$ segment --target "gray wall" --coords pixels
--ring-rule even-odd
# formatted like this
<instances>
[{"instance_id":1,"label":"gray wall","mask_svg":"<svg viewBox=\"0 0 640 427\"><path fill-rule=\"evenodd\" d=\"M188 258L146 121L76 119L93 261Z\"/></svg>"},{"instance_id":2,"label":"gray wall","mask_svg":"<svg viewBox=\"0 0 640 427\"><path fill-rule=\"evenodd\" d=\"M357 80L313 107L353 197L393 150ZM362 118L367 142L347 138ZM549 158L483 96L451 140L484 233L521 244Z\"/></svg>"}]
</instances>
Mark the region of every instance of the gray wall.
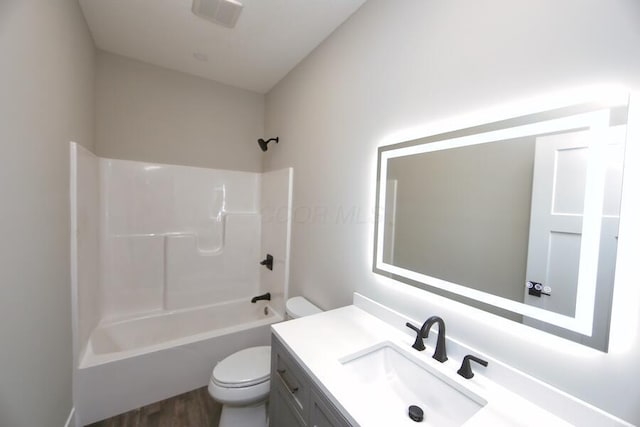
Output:
<instances>
[{"instance_id":1,"label":"gray wall","mask_svg":"<svg viewBox=\"0 0 640 427\"><path fill-rule=\"evenodd\" d=\"M2 240L0 250L0 425L14 427L63 426L72 406L72 340L69 271L69 141L75 141L92 149L94 108L94 46L76 0L3 0L0 4L0 220Z\"/></svg>"},{"instance_id":2,"label":"gray wall","mask_svg":"<svg viewBox=\"0 0 640 427\"><path fill-rule=\"evenodd\" d=\"M229 86L104 52L99 52L97 63L96 88L96 154L103 157L152 162L258 172L262 170L262 154L257 145L257 139L263 137L264 103L263 95Z\"/></svg>"},{"instance_id":3,"label":"gray wall","mask_svg":"<svg viewBox=\"0 0 640 427\"><path fill-rule=\"evenodd\" d=\"M561 389L636 424L640 423L640 389L636 386L640 380L640 339L626 333L640 328L640 299L631 299L614 306L614 313L628 313L626 317L614 314L610 354L602 354L497 318L488 318L468 307L445 303L429 293L391 282L372 273L373 224L376 158L376 146L394 139L393 135L418 126L563 89L606 82L621 83L640 89L640 3L635 0L604 1L596 0L540 0L508 1L370 0L267 95L266 133L280 136L281 142L266 153L265 170L293 166L295 170L291 282L292 294L302 294L326 309L349 304L355 290L419 320L438 313L447 320L447 334ZM639 272L629 256L618 265L618 282L630 290ZM624 238L621 233L619 253L630 254L636 240Z\"/></svg>"},{"instance_id":4,"label":"gray wall","mask_svg":"<svg viewBox=\"0 0 640 427\"><path fill-rule=\"evenodd\" d=\"M390 159L388 179L397 179L394 256L393 261L395 265L523 303L527 255L535 142L534 137L513 141L503 141Z\"/></svg>"}]
</instances>

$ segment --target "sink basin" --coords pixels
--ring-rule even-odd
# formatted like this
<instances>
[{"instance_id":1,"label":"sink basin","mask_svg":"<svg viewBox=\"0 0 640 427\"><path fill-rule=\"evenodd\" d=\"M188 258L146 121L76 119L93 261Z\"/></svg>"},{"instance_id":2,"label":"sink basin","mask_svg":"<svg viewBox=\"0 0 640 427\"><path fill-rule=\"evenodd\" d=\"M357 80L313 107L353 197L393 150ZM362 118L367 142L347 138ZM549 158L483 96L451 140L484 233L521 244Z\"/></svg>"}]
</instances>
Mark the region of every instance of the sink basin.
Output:
<instances>
[{"instance_id":1,"label":"sink basin","mask_svg":"<svg viewBox=\"0 0 640 427\"><path fill-rule=\"evenodd\" d=\"M424 414L424 419L419 425L424 426L454 427L462 425L487 403L482 397L464 387L418 358L389 342L385 342L346 357L340 360L354 385L354 389L371 419L379 420L379 425L414 426L418 424L407 416L409 405L415 405L421 408Z\"/></svg>"}]
</instances>

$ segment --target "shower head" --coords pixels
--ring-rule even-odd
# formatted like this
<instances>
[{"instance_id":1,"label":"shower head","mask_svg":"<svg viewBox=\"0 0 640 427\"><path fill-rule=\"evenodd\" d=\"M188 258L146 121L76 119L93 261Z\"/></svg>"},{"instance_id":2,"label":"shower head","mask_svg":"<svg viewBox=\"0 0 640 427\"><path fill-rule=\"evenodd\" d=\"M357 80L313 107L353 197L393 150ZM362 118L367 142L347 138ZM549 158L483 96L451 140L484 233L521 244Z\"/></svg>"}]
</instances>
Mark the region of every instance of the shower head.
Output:
<instances>
[{"instance_id":1,"label":"shower head","mask_svg":"<svg viewBox=\"0 0 640 427\"><path fill-rule=\"evenodd\" d=\"M266 140L266 141L263 139L262 138L258 139L258 144L262 151L265 152L266 152L268 148L267 145L269 142L274 141L277 143L279 142L279 138L277 137L276 137Z\"/></svg>"}]
</instances>

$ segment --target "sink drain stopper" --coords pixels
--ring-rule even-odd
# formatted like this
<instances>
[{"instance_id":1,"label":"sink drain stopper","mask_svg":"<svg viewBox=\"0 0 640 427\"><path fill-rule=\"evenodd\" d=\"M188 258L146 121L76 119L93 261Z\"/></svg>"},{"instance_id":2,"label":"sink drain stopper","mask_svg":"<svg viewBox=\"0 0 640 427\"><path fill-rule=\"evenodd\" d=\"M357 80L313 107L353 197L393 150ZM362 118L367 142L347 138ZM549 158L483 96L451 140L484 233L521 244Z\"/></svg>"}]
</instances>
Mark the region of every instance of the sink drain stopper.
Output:
<instances>
[{"instance_id":1,"label":"sink drain stopper","mask_svg":"<svg viewBox=\"0 0 640 427\"><path fill-rule=\"evenodd\" d=\"M419 407L415 405L411 405L408 409L408 414L411 419L412 420L416 422L422 422L424 418L424 414L423 410Z\"/></svg>"}]
</instances>

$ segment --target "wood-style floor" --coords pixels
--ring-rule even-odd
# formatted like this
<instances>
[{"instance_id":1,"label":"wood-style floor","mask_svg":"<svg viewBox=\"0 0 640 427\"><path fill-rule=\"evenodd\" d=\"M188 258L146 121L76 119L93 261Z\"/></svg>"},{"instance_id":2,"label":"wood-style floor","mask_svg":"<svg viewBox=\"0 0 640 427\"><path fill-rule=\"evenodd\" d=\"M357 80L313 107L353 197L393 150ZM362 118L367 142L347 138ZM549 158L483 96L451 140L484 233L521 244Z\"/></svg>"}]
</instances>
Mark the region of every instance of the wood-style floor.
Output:
<instances>
[{"instance_id":1,"label":"wood-style floor","mask_svg":"<svg viewBox=\"0 0 640 427\"><path fill-rule=\"evenodd\" d=\"M196 390L125 413L90 425L89 427L217 427L220 416L221 405L213 400L209 395L206 387Z\"/></svg>"}]
</instances>

